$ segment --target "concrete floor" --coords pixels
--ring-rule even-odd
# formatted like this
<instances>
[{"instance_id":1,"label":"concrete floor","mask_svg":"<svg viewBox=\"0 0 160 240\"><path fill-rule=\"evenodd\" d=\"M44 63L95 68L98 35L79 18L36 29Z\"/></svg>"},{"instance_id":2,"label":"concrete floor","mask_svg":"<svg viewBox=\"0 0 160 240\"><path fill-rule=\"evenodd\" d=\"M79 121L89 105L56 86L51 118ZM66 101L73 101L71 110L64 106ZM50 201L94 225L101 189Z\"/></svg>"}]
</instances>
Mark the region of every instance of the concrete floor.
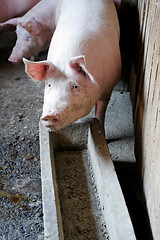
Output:
<instances>
[{"instance_id":1,"label":"concrete floor","mask_svg":"<svg viewBox=\"0 0 160 240\"><path fill-rule=\"evenodd\" d=\"M115 161L130 163L135 163L134 150L134 132L133 125L132 112L132 108L130 100L130 93L128 92L118 91L114 91L111 98L106 115L105 127L106 131L106 136L109 146L110 151L112 156L112 159Z\"/></svg>"}]
</instances>

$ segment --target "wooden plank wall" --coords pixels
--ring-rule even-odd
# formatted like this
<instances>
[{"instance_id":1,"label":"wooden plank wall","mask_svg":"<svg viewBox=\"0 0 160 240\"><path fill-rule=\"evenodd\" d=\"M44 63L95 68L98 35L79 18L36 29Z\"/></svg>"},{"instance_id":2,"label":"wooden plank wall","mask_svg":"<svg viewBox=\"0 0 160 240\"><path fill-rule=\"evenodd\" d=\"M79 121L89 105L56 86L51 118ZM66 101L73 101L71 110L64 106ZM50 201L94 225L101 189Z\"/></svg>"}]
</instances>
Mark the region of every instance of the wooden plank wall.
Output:
<instances>
[{"instance_id":1,"label":"wooden plank wall","mask_svg":"<svg viewBox=\"0 0 160 240\"><path fill-rule=\"evenodd\" d=\"M131 98L133 105L135 132L135 151L140 171L141 182L145 197L149 220L153 237L156 240L160 239L160 0L138 0L137 11L137 23L136 21L137 31L136 52L134 56L133 65L132 65L130 82Z\"/></svg>"}]
</instances>

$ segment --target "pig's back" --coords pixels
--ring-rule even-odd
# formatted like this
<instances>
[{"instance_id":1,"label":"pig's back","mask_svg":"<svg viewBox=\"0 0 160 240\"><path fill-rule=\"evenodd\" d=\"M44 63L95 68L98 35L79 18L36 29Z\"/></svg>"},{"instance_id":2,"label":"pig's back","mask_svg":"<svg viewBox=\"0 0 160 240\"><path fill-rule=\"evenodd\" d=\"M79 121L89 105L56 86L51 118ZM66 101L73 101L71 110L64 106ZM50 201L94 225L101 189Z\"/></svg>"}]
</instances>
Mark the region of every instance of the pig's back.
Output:
<instances>
[{"instance_id":1,"label":"pig's back","mask_svg":"<svg viewBox=\"0 0 160 240\"><path fill-rule=\"evenodd\" d=\"M56 23L61 25L62 27L62 24L64 29L77 26L78 30L80 27L88 30L95 31L96 31L104 27L104 28L108 27L112 27L113 29L117 31L119 37L119 25L117 19L117 13L114 4L113 0L91 0L93 1L87 0L75 0L71 2L70 0L60 0L57 8Z\"/></svg>"},{"instance_id":2,"label":"pig's back","mask_svg":"<svg viewBox=\"0 0 160 240\"><path fill-rule=\"evenodd\" d=\"M48 60L52 62L64 72L66 71L66 66L70 59L76 56L81 55L85 55L87 62L88 69L93 76L100 79L104 78L107 73L103 70L105 66L106 62L112 56L118 51L119 47L119 25L116 10L114 5L113 0L75 0L71 2L70 0L65 0L63 1L59 1L59 5L57 9L56 22L57 26L54 34L52 40L48 55ZM96 69L95 66L95 61L96 63Z\"/></svg>"}]
</instances>

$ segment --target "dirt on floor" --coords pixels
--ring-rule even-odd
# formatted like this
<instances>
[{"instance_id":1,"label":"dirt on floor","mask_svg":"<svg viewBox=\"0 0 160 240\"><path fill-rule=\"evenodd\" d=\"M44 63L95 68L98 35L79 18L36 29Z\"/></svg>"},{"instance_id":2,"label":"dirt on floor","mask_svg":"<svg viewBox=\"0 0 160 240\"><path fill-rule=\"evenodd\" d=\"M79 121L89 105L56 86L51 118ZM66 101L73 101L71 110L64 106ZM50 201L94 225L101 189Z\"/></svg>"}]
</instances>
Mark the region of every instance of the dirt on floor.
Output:
<instances>
[{"instance_id":1,"label":"dirt on floor","mask_svg":"<svg viewBox=\"0 0 160 240\"><path fill-rule=\"evenodd\" d=\"M10 32L0 37L0 110L1 114L0 121L0 175L1 173L0 183L0 239L6 240L27 239L34 240L43 239L43 219L41 193L41 178L39 150L39 132L38 125L42 110L43 98L43 84L37 84L28 78L24 71L24 64L17 65L13 65L7 60L15 40L15 33Z\"/></svg>"}]
</instances>

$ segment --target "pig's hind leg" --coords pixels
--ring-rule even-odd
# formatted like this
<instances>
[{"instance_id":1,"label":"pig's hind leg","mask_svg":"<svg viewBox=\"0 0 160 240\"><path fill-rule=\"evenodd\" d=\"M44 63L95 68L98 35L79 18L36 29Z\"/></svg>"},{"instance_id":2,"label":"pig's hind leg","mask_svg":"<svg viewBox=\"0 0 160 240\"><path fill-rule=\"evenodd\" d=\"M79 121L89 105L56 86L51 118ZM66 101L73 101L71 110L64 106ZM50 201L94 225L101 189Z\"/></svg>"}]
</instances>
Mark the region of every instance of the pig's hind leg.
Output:
<instances>
[{"instance_id":1,"label":"pig's hind leg","mask_svg":"<svg viewBox=\"0 0 160 240\"><path fill-rule=\"evenodd\" d=\"M110 99L110 97L104 100L100 100L96 103L95 108L95 117L99 120L102 127L104 130L104 127L105 115L108 103Z\"/></svg>"}]
</instances>

